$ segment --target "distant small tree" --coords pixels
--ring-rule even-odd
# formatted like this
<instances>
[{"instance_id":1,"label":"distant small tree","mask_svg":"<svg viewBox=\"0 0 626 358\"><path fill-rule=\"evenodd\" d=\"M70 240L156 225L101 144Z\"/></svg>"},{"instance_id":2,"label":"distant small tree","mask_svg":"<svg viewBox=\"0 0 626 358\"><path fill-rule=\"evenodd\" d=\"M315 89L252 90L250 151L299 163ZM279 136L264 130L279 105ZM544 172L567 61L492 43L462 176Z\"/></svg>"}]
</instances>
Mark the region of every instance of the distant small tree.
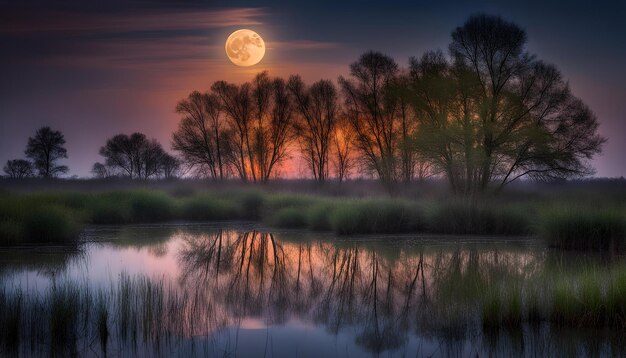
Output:
<instances>
[{"instance_id":1,"label":"distant small tree","mask_svg":"<svg viewBox=\"0 0 626 358\"><path fill-rule=\"evenodd\" d=\"M105 164L112 169L117 170L123 175L132 178L138 177L137 168L140 157L140 149L147 140L144 134L138 133L134 133L129 136L124 134L115 135L115 136L107 140L106 144L100 149L99 154L105 158Z\"/></svg>"},{"instance_id":2,"label":"distant small tree","mask_svg":"<svg viewBox=\"0 0 626 358\"><path fill-rule=\"evenodd\" d=\"M167 153L166 152L161 161L161 174L163 178L168 179L172 179L180 177L182 173L181 172L182 165L181 161L177 158Z\"/></svg>"},{"instance_id":3,"label":"distant small tree","mask_svg":"<svg viewBox=\"0 0 626 358\"><path fill-rule=\"evenodd\" d=\"M25 151L26 156L31 160L34 168L38 173L38 175L44 178L52 178L68 172L69 168L64 165L58 165L57 163L60 159L67 158L67 151L64 146L65 142L63 134L59 131L52 130L50 127L43 127L37 130L33 137L29 137L27 147Z\"/></svg>"},{"instance_id":4,"label":"distant small tree","mask_svg":"<svg viewBox=\"0 0 626 358\"><path fill-rule=\"evenodd\" d=\"M161 175L163 169L164 161L169 160L168 155L158 142L154 139L150 140L142 133L134 133L130 135L120 134L110 138L100 150L100 155L104 156L106 166L121 173L133 179L147 179Z\"/></svg>"},{"instance_id":5,"label":"distant small tree","mask_svg":"<svg viewBox=\"0 0 626 358\"><path fill-rule=\"evenodd\" d=\"M111 175L109 168L105 165L99 162L97 162L93 164L91 171L92 174L95 178L102 179L110 177Z\"/></svg>"},{"instance_id":6,"label":"distant small tree","mask_svg":"<svg viewBox=\"0 0 626 358\"><path fill-rule=\"evenodd\" d=\"M20 179L23 178L32 177L34 174L33 170L32 165L29 161L21 159L16 159L14 160L8 160L3 169L6 175L10 178Z\"/></svg>"}]
</instances>

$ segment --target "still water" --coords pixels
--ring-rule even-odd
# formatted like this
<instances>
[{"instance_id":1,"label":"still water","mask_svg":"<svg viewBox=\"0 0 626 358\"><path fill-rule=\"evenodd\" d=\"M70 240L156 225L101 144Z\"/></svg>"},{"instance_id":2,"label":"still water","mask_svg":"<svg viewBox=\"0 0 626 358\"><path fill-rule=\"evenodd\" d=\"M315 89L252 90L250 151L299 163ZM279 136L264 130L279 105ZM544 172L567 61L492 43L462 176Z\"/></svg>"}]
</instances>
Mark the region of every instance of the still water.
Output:
<instances>
[{"instance_id":1,"label":"still water","mask_svg":"<svg viewBox=\"0 0 626 358\"><path fill-rule=\"evenodd\" d=\"M77 292L94 291L108 307L108 335L103 346L88 312L84 329L73 336L69 355L88 356L186 356L319 357L422 356L606 356L624 353L622 332L554 328L545 323L535 325L523 324L515 328L485 329L481 323L479 302L493 285L513 284L539 292L556 275L566 275L614 264L622 259L559 253L546 249L533 238L501 238L422 236L386 236L338 237L331 234L273 230L246 223L174 224L149 226L91 227L84 232L85 243L78 248L0 249L0 280L5 294L18 291L25 297L42 295L69 284L79 285ZM23 355L50 355L50 345L28 343L28 333L24 337L17 352ZM97 310L88 305L85 312Z\"/></svg>"}]
</instances>

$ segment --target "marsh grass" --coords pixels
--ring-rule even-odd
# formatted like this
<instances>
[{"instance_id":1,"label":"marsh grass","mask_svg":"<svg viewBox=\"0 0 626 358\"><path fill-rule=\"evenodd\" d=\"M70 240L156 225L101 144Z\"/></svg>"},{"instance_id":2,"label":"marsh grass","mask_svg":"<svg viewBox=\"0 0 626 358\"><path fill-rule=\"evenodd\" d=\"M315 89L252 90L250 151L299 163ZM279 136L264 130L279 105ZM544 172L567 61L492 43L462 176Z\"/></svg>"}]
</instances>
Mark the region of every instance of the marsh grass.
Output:
<instances>
[{"instance_id":1,"label":"marsh grass","mask_svg":"<svg viewBox=\"0 0 626 358\"><path fill-rule=\"evenodd\" d=\"M165 322L177 322L186 318L186 305L168 305L168 299L176 296L171 287L167 288L161 280L150 279L144 276L130 276L123 273L119 278L117 284L109 289L95 288L85 282L80 283L66 282L53 285L43 292L33 291L24 294L19 290L0 289L0 355L42 355L62 357L98 353L90 348L95 344L105 356L111 344L118 348L123 347L135 347L139 344L161 345L168 336L188 334L180 330L175 331Z\"/></svg>"},{"instance_id":2,"label":"marsh grass","mask_svg":"<svg viewBox=\"0 0 626 358\"><path fill-rule=\"evenodd\" d=\"M532 232L531 227L531 217L526 209L522 207L515 207L495 202L478 202L467 200L456 199L444 202L432 203L427 212L428 227L430 231L436 233L461 235L472 234L481 234L526 235Z\"/></svg>"},{"instance_id":3,"label":"marsh grass","mask_svg":"<svg viewBox=\"0 0 626 358\"><path fill-rule=\"evenodd\" d=\"M540 221L541 225L540 232L542 236L550 246L563 249L608 250L612 251L625 249L624 242L626 238L626 218L621 210L614 208L569 207L565 208L559 207L546 210L541 216Z\"/></svg>"},{"instance_id":4,"label":"marsh grass","mask_svg":"<svg viewBox=\"0 0 626 358\"><path fill-rule=\"evenodd\" d=\"M517 328L521 327L522 319L523 321L522 304L522 294L521 289L519 284L508 284L509 287L506 292L504 299L504 312L502 318L502 324L509 328Z\"/></svg>"},{"instance_id":5,"label":"marsh grass","mask_svg":"<svg viewBox=\"0 0 626 358\"><path fill-rule=\"evenodd\" d=\"M200 221L223 220L227 220L238 219L243 216L235 202L205 194L201 194L193 197L183 199L180 204L181 217L187 220Z\"/></svg>"},{"instance_id":6,"label":"marsh grass","mask_svg":"<svg viewBox=\"0 0 626 358\"><path fill-rule=\"evenodd\" d=\"M333 212L330 221L334 232L344 235L359 234L392 233L417 232L423 230L425 226L423 220L423 216L420 209L416 204L401 200L387 199L363 199L359 200L352 200L339 204Z\"/></svg>"},{"instance_id":7,"label":"marsh grass","mask_svg":"<svg viewBox=\"0 0 626 358\"><path fill-rule=\"evenodd\" d=\"M287 207L279 209L271 215L266 220L269 224L276 227L289 228L307 228L308 224L307 214L305 209L296 207Z\"/></svg>"},{"instance_id":8,"label":"marsh grass","mask_svg":"<svg viewBox=\"0 0 626 358\"><path fill-rule=\"evenodd\" d=\"M198 297L198 292L184 290L163 280L122 273L109 287L93 286L87 282L64 282L53 284L48 290L27 292L5 288L0 289L0 355L18 355L78 356L88 353L126 351L150 355L170 344L178 344L189 337L204 332L206 315L215 307ZM506 276L491 276L490 280L485 279L485 273L451 273L436 279L435 292L432 300L424 301L418 324L420 328L460 335L478 322L486 334L500 331L519 332L526 323L546 323L555 328L609 328L619 330L626 328L623 318L626 311L626 267L612 269L600 268L573 275L562 272L533 277L522 282L509 282ZM447 285L454 282L460 283L454 287Z\"/></svg>"},{"instance_id":9,"label":"marsh grass","mask_svg":"<svg viewBox=\"0 0 626 358\"><path fill-rule=\"evenodd\" d=\"M319 231L328 231L332 230L331 218L333 215L333 203L328 200L321 200L311 206L308 210L307 216L308 224L308 228L312 230Z\"/></svg>"},{"instance_id":10,"label":"marsh grass","mask_svg":"<svg viewBox=\"0 0 626 358\"><path fill-rule=\"evenodd\" d=\"M491 288L486 294L483 300L482 307L482 322L483 328L488 330L501 327L502 321L502 311L503 307L502 296L499 288Z\"/></svg>"},{"instance_id":11,"label":"marsh grass","mask_svg":"<svg viewBox=\"0 0 626 358\"><path fill-rule=\"evenodd\" d=\"M144 189L93 193L60 192L21 194L2 193L0 204L0 246L25 243L76 241L83 226L89 224L111 224L150 223L174 220L204 221L227 220L248 220L259 221L271 226L332 231L340 235L409 233L428 232L438 234L525 235L541 233L550 246L561 248L616 250L622 248L626 229L626 221L620 208L608 209L543 209L545 205L540 202L520 201L506 203L502 200L486 199L482 201L449 198L436 201L431 199L418 201L395 198L340 198L306 194L280 193L246 189L222 191L193 191L181 193Z\"/></svg>"}]
</instances>

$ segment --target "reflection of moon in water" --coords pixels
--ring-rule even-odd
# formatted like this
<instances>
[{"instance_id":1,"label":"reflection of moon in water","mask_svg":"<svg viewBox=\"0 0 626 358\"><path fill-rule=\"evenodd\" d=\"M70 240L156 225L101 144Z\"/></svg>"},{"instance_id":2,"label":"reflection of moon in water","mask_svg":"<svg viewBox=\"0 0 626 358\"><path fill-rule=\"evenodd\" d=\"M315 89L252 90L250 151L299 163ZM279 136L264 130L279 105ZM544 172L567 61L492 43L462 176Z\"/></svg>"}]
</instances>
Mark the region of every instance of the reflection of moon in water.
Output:
<instances>
[{"instance_id":1,"label":"reflection of moon in water","mask_svg":"<svg viewBox=\"0 0 626 358\"><path fill-rule=\"evenodd\" d=\"M235 65L242 66L251 66L257 64L263 57L265 53L265 44L262 38L254 31L246 29L242 29L234 32L227 38L225 45L225 50L228 57Z\"/></svg>"}]
</instances>

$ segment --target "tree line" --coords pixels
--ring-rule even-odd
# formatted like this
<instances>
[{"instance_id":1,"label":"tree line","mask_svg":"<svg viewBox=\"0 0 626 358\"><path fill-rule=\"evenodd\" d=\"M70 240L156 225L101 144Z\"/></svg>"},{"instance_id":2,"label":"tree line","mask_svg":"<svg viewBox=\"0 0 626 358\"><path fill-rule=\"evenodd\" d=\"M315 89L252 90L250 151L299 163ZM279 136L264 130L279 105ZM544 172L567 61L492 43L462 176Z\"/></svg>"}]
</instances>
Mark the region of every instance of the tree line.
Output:
<instances>
[{"instance_id":1,"label":"tree line","mask_svg":"<svg viewBox=\"0 0 626 358\"><path fill-rule=\"evenodd\" d=\"M273 170L285 160L288 143L295 143L308 167L310 176L322 182L329 178L332 162L335 176L340 180L354 167L361 174L373 174L386 185L436 175L445 176L454 192L468 194L483 192L492 183L499 188L523 176L538 180L583 176L594 173L588 161L600 151L606 139L597 134L598 120L591 110L578 98L572 94L566 81L555 66L541 61L526 50L527 34L517 25L495 16L475 15L453 31L447 57L442 51L428 51L420 57L410 59L408 68L400 68L394 59L379 52L366 52L350 66L350 76L338 78L338 85L323 79L308 86L297 75L285 80L260 73L252 81L238 85L220 81L214 83L206 93L195 92L179 102L176 111L183 117L173 137L173 148L181 153L182 161L200 173L215 178L236 176L245 181L264 181L271 177Z\"/></svg>"},{"instance_id":2,"label":"tree line","mask_svg":"<svg viewBox=\"0 0 626 358\"><path fill-rule=\"evenodd\" d=\"M349 77L339 77L336 83L324 79L308 85L297 74L285 79L262 72L241 85L218 80L205 92L195 91L177 103L176 110L181 118L170 145L179 157L174 157L164 151L160 144L140 133L114 136L99 150L106 162L94 164L94 174L101 177L116 174L140 179L177 176L183 171L218 180L237 178L243 181L264 182L278 175L293 149L297 149L311 177L322 183L334 177L341 181L352 173L374 176L387 186L432 176L445 177L454 192L469 195L482 192L490 185L500 188L521 177L542 180L582 176L594 173L588 161L601 150L606 139L597 134L598 120L591 110L571 92L566 81L555 66L541 61L526 50L526 32L515 24L496 16L474 15L452 33L447 55L440 51L428 51L420 57L410 58L408 68L401 68L392 57L373 51L366 52L350 65ZM12 163L17 174L23 172L22 163ZM38 165L38 173L55 176Z\"/></svg>"}]
</instances>

